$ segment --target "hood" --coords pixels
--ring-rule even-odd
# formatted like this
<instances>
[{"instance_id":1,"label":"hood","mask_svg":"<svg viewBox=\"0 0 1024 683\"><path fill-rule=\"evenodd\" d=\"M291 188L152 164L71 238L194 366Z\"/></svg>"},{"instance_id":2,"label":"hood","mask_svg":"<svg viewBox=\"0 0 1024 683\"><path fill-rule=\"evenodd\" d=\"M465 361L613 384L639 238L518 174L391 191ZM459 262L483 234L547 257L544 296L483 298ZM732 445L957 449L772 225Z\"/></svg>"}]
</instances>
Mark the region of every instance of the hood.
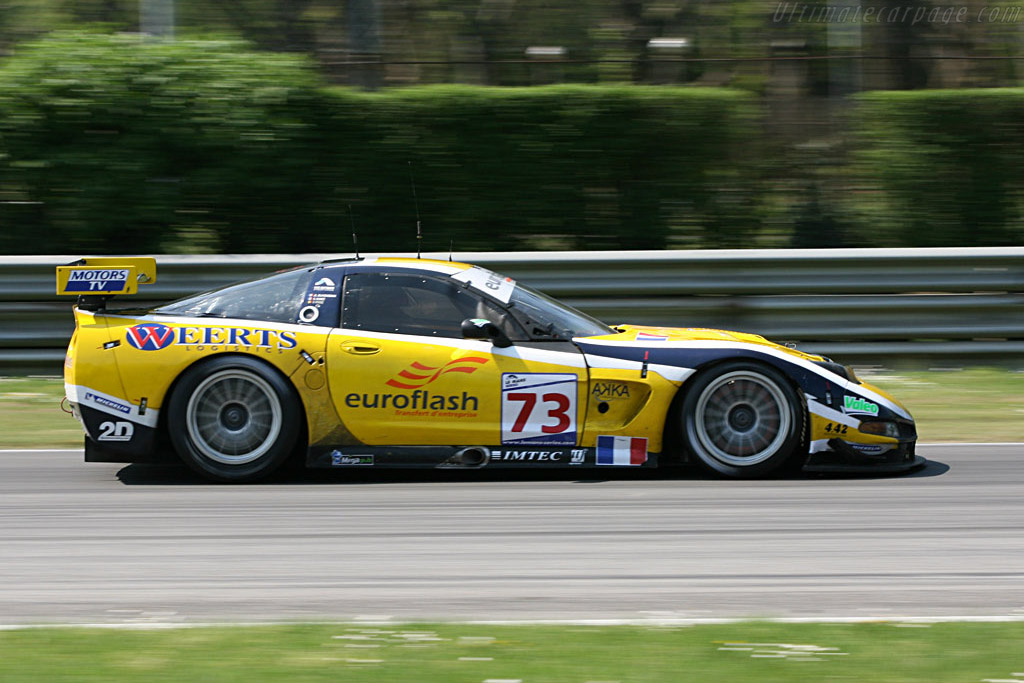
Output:
<instances>
[{"instance_id":1,"label":"hood","mask_svg":"<svg viewBox=\"0 0 1024 683\"><path fill-rule=\"evenodd\" d=\"M821 356L805 353L783 345L772 342L759 335L733 331L705 328L675 328L624 324L614 326L620 333L585 338L589 341L616 342L631 342L631 347L638 343L664 344L671 346L673 342L733 342L760 345L814 362L826 360Z\"/></svg>"}]
</instances>

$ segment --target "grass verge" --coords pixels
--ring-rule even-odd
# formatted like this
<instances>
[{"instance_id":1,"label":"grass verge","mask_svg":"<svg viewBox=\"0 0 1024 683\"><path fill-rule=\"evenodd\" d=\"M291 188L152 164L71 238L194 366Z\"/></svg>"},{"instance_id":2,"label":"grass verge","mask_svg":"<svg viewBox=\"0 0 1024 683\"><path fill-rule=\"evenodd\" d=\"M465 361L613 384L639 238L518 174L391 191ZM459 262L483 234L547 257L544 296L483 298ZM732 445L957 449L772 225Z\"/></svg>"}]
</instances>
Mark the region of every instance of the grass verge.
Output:
<instances>
[{"instance_id":1,"label":"grass verge","mask_svg":"<svg viewBox=\"0 0 1024 683\"><path fill-rule=\"evenodd\" d=\"M907 406L916 420L919 437L923 442L1024 442L1024 372L995 368L973 368L961 370L863 373L862 379L889 392Z\"/></svg>"},{"instance_id":2,"label":"grass verge","mask_svg":"<svg viewBox=\"0 0 1024 683\"><path fill-rule=\"evenodd\" d=\"M918 431L922 441L976 441L987 442L1024 441L1024 373L992 368L974 368L955 371L875 372L863 375L865 380L890 392L908 406L918 423ZM64 386L58 378L0 378L0 448L39 447L81 447L83 434L76 420L59 410Z\"/></svg>"},{"instance_id":3,"label":"grass verge","mask_svg":"<svg viewBox=\"0 0 1024 683\"><path fill-rule=\"evenodd\" d=\"M75 418L61 410L61 401L64 397L63 380L58 378L24 377L0 377L0 448L81 447L83 439L82 428Z\"/></svg>"},{"instance_id":4,"label":"grass verge","mask_svg":"<svg viewBox=\"0 0 1024 683\"><path fill-rule=\"evenodd\" d=\"M405 625L398 626L312 625L252 627L209 627L153 631L116 631L80 628L15 630L0 633L0 680L10 683L46 680L77 681L307 681L352 681L437 683L597 683L639 683L701 681L879 681L922 682L1002 680L1024 679L1024 623L856 624L784 624L743 621L735 624L668 627Z\"/></svg>"}]
</instances>

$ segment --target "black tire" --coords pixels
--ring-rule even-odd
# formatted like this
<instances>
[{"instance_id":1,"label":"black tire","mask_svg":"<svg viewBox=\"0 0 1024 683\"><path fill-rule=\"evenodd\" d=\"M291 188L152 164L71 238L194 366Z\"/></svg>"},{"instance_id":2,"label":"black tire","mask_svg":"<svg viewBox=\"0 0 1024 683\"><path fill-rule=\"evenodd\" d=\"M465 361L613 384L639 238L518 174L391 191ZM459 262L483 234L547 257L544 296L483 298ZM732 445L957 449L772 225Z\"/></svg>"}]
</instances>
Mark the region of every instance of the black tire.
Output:
<instances>
[{"instance_id":1,"label":"black tire","mask_svg":"<svg viewBox=\"0 0 1024 683\"><path fill-rule=\"evenodd\" d=\"M185 463L208 480L230 483L252 482L267 477L289 458L300 430L302 415L295 391L279 373L259 360L243 356L221 356L193 366L183 374L174 390L168 405L167 427L174 448Z\"/></svg>"},{"instance_id":2,"label":"black tire","mask_svg":"<svg viewBox=\"0 0 1024 683\"><path fill-rule=\"evenodd\" d=\"M780 469L796 454L802 442L804 426L804 411L796 391L780 372L768 366L746 361L730 361L703 372L690 380L681 408L682 432L686 446L697 462L712 473L733 478L753 478L767 475Z\"/></svg>"}]
</instances>

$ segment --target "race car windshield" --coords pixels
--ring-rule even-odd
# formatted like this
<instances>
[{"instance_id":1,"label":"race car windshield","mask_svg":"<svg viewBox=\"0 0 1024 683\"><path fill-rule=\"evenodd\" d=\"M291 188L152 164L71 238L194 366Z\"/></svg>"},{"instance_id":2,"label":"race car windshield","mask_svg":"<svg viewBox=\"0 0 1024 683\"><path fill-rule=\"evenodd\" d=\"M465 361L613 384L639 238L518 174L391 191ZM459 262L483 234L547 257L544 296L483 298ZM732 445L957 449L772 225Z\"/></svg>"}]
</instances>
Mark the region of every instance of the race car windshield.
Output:
<instances>
[{"instance_id":1,"label":"race car windshield","mask_svg":"<svg viewBox=\"0 0 1024 683\"><path fill-rule=\"evenodd\" d=\"M534 338L567 339L612 334L616 331L599 320L551 298L538 291L517 283L509 302L510 308Z\"/></svg>"},{"instance_id":2,"label":"race car windshield","mask_svg":"<svg viewBox=\"0 0 1024 683\"><path fill-rule=\"evenodd\" d=\"M154 309L154 313L198 317L231 318L287 323L295 322L305 294L312 272L304 268L273 275L254 281L235 284L219 289L191 296Z\"/></svg>"}]
</instances>

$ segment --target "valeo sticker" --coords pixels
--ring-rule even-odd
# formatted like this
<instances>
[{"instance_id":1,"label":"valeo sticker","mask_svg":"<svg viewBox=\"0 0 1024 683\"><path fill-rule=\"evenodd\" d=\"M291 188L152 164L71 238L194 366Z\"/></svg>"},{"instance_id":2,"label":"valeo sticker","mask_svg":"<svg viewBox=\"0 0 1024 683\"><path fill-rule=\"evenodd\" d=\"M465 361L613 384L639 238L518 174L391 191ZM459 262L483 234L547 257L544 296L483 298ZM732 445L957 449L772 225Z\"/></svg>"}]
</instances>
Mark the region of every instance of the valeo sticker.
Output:
<instances>
[{"instance_id":1,"label":"valeo sticker","mask_svg":"<svg viewBox=\"0 0 1024 683\"><path fill-rule=\"evenodd\" d=\"M879 406L865 399L858 397L846 395L844 399L843 407L844 413L851 414L857 413L877 415L879 411Z\"/></svg>"}]
</instances>

